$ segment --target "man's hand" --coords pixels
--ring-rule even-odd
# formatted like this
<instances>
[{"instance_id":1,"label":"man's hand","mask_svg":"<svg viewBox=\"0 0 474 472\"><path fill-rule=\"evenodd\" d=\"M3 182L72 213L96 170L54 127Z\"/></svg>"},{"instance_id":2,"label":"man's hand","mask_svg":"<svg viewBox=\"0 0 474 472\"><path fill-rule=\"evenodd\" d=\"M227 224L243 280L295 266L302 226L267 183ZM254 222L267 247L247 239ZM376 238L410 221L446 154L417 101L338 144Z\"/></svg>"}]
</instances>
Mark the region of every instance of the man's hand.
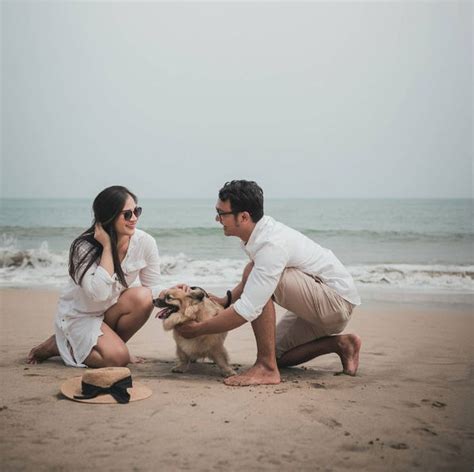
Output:
<instances>
[{"instance_id":1,"label":"man's hand","mask_svg":"<svg viewBox=\"0 0 474 472\"><path fill-rule=\"evenodd\" d=\"M224 307L226 305L227 301L227 297L219 297L211 293L209 293L209 298L213 301L219 304Z\"/></svg>"},{"instance_id":2,"label":"man's hand","mask_svg":"<svg viewBox=\"0 0 474 472\"><path fill-rule=\"evenodd\" d=\"M199 332L202 330L203 322L189 321L175 327L175 330L183 337L187 339L195 338L203 333Z\"/></svg>"}]
</instances>

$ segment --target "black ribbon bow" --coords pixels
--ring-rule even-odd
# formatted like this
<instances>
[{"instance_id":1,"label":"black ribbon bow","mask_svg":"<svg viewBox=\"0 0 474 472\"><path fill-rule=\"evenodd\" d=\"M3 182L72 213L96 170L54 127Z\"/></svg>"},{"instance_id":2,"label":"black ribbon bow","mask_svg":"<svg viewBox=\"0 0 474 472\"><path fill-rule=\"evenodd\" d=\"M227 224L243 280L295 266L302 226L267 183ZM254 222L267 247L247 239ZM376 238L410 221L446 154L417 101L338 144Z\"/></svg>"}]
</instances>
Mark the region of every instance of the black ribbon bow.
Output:
<instances>
[{"instance_id":1,"label":"black ribbon bow","mask_svg":"<svg viewBox=\"0 0 474 472\"><path fill-rule=\"evenodd\" d=\"M132 377L130 376L116 382L109 387L101 387L83 382L82 383L82 395L74 395L74 399L89 399L97 397L98 395L109 394L119 403L123 404L128 403L130 399L130 395L126 389L132 387Z\"/></svg>"}]
</instances>

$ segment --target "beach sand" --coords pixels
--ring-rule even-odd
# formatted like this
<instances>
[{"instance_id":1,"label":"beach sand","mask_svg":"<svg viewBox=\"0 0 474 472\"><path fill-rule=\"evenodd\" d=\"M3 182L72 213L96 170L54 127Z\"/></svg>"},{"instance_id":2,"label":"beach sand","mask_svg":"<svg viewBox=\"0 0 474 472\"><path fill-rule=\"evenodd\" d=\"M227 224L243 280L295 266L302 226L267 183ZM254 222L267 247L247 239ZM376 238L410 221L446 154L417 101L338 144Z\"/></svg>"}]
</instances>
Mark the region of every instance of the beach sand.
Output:
<instances>
[{"instance_id":1,"label":"beach sand","mask_svg":"<svg viewBox=\"0 0 474 472\"><path fill-rule=\"evenodd\" d=\"M187 374L170 374L174 361L174 344L171 334L163 332L160 322L153 317L129 343L131 352L146 358L145 364L131 366L133 377L153 389L152 398L127 405L87 405L65 399L59 392L61 382L81 374L82 370L65 367L58 357L33 367L24 363L30 348L51 334L58 293L50 291L7 289L1 291L1 395L0 406L2 471L32 470L37 471L113 470L117 471L188 470L196 471L237 470L333 471L337 470L392 471L421 470L472 471L474 463L473 372L473 306L368 302L355 311L347 332L357 332L363 340L360 369L356 377L332 375L341 369L337 355L329 355L309 362L301 367L282 370L282 384L275 386L231 388L224 385L216 367L209 363L195 363ZM250 325L230 332L226 344L232 360L242 371L255 359L255 346Z\"/></svg>"}]
</instances>

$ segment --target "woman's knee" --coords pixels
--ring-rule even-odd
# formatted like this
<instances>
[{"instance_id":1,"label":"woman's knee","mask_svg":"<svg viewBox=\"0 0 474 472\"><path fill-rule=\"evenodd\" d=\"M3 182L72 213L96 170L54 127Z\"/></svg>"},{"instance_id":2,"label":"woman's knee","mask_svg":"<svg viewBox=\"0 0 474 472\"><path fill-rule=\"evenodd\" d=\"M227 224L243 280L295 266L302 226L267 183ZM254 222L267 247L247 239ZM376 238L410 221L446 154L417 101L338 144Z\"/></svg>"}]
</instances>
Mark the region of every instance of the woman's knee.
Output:
<instances>
[{"instance_id":1,"label":"woman's knee","mask_svg":"<svg viewBox=\"0 0 474 472\"><path fill-rule=\"evenodd\" d=\"M130 361L130 356L127 348L124 343L123 345L117 345L112 348L110 347L106 349L102 346L101 348L97 346L93 348L93 349L89 355L84 361L87 366L91 368L114 367L125 367Z\"/></svg>"},{"instance_id":2,"label":"woman's knee","mask_svg":"<svg viewBox=\"0 0 474 472\"><path fill-rule=\"evenodd\" d=\"M107 352L103 357L105 366L110 367L124 367L128 365L130 361L130 356L129 352L125 344L123 346L119 346L115 347L112 351Z\"/></svg>"},{"instance_id":3,"label":"woman's knee","mask_svg":"<svg viewBox=\"0 0 474 472\"><path fill-rule=\"evenodd\" d=\"M140 309L152 311L153 305L152 293L150 289L146 287L134 287L127 290L122 296L126 297L126 301L132 311L133 310Z\"/></svg>"}]
</instances>

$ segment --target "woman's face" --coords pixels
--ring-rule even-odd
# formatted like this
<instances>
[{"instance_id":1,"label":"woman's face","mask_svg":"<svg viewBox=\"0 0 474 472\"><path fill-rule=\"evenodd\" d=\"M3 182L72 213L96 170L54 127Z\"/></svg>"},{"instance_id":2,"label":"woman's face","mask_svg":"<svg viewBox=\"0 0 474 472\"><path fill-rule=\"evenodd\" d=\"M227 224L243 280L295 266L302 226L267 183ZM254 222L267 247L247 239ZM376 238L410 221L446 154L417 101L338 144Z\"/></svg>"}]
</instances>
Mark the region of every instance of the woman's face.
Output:
<instances>
[{"instance_id":1,"label":"woman's face","mask_svg":"<svg viewBox=\"0 0 474 472\"><path fill-rule=\"evenodd\" d=\"M137 205L133 198L129 195L122 210L122 211L115 221L114 226L116 232L118 236L131 236L134 234L136 226L138 219L133 212ZM132 214L130 220L127 221L125 218L124 211L130 210Z\"/></svg>"}]
</instances>

